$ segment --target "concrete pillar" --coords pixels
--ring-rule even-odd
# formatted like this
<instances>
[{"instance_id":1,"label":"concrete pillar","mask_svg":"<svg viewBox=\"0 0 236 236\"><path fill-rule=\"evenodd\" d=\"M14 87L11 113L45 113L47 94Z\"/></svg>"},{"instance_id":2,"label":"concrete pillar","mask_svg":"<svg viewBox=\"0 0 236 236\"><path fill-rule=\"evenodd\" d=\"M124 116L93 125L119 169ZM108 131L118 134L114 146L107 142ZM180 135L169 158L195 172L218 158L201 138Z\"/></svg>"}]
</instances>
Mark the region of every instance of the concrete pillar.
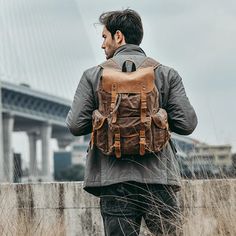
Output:
<instances>
[{"instance_id":1,"label":"concrete pillar","mask_svg":"<svg viewBox=\"0 0 236 236\"><path fill-rule=\"evenodd\" d=\"M52 132L52 128L51 124L47 123L45 123L41 128L42 147L42 180L45 181L50 181L52 178L50 174L50 164L49 160L50 156L50 141Z\"/></svg>"},{"instance_id":2,"label":"concrete pillar","mask_svg":"<svg viewBox=\"0 0 236 236\"><path fill-rule=\"evenodd\" d=\"M13 182L13 155L12 140L12 136L14 125L14 118L12 115L8 114L6 114L3 118L3 141L4 159L4 172L5 178L7 182Z\"/></svg>"},{"instance_id":3,"label":"concrete pillar","mask_svg":"<svg viewBox=\"0 0 236 236\"><path fill-rule=\"evenodd\" d=\"M28 133L29 145L30 162L29 167L29 175L31 179L33 179L38 176L38 172L37 169L38 171L37 165L36 146L37 136L36 132L30 132Z\"/></svg>"},{"instance_id":4,"label":"concrete pillar","mask_svg":"<svg viewBox=\"0 0 236 236\"><path fill-rule=\"evenodd\" d=\"M4 182L5 181L4 174L4 163L3 146L3 136L2 119L2 102L1 85L1 81L0 83L0 182Z\"/></svg>"}]
</instances>

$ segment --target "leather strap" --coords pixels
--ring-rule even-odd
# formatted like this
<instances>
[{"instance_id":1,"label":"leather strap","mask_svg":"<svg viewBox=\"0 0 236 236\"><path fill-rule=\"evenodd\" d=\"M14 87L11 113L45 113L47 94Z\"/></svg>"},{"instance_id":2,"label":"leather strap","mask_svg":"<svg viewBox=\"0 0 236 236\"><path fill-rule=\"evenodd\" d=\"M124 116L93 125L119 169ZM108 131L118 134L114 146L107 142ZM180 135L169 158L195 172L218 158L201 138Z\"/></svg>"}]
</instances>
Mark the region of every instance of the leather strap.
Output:
<instances>
[{"instance_id":1,"label":"leather strap","mask_svg":"<svg viewBox=\"0 0 236 236\"><path fill-rule=\"evenodd\" d=\"M92 149L94 145L94 132L95 132L93 127L90 140L91 148Z\"/></svg>"},{"instance_id":2,"label":"leather strap","mask_svg":"<svg viewBox=\"0 0 236 236\"><path fill-rule=\"evenodd\" d=\"M122 71L122 69L120 65L112 58L100 64L99 66L103 68L103 69L105 68L109 68L114 69L120 71Z\"/></svg>"},{"instance_id":3,"label":"leather strap","mask_svg":"<svg viewBox=\"0 0 236 236\"><path fill-rule=\"evenodd\" d=\"M142 84L141 93L140 97L141 101L140 116L142 124L143 123L145 122L147 107L147 99L146 92L146 88L145 84Z\"/></svg>"},{"instance_id":4,"label":"leather strap","mask_svg":"<svg viewBox=\"0 0 236 236\"><path fill-rule=\"evenodd\" d=\"M117 131L115 134L115 141L114 145L116 158L120 158L121 156L121 150L120 135L120 131Z\"/></svg>"},{"instance_id":5,"label":"leather strap","mask_svg":"<svg viewBox=\"0 0 236 236\"><path fill-rule=\"evenodd\" d=\"M134 62L135 61L133 61L129 59L128 59L123 63L122 68L122 72L132 72L136 71L136 66Z\"/></svg>"},{"instance_id":6,"label":"leather strap","mask_svg":"<svg viewBox=\"0 0 236 236\"><path fill-rule=\"evenodd\" d=\"M115 82L113 85L112 83L112 86L111 97L112 95L111 100L111 112L114 110L115 106L116 99L117 95L117 85Z\"/></svg>"},{"instance_id":7,"label":"leather strap","mask_svg":"<svg viewBox=\"0 0 236 236\"><path fill-rule=\"evenodd\" d=\"M159 62L149 57L146 57L144 60L138 67L139 68L153 67L154 69L158 67L160 65L161 65Z\"/></svg>"},{"instance_id":8,"label":"leather strap","mask_svg":"<svg viewBox=\"0 0 236 236\"><path fill-rule=\"evenodd\" d=\"M145 135L145 129L141 129L140 132L140 143L139 141L140 147L140 152L139 152L142 157L145 153L146 138Z\"/></svg>"},{"instance_id":9,"label":"leather strap","mask_svg":"<svg viewBox=\"0 0 236 236\"><path fill-rule=\"evenodd\" d=\"M122 98L122 94L117 94L115 103L115 107L111 113L112 117L112 124L116 123L117 121L117 111L120 105Z\"/></svg>"},{"instance_id":10,"label":"leather strap","mask_svg":"<svg viewBox=\"0 0 236 236\"><path fill-rule=\"evenodd\" d=\"M101 83L99 83L99 92L97 93L98 95L98 101L103 101L103 103L99 103L98 105L99 107L99 111L102 113L106 112L105 111L105 107L104 100L102 98L100 90L101 92Z\"/></svg>"},{"instance_id":11,"label":"leather strap","mask_svg":"<svg viewBox=\"0 0 236 236\"><path fill-rule=\"evenodd\" d=\"M140 154L142 157L145 153L145 147L146 143L145 130L144 123L146 118L147 102L146 92L146 88L144 84L142 84L141 93L141 104L140 113L141 123L142 127L140 131L140 143L139 141L140 147Z\"/></svg>"},{"instance_id":12,"label":"leather strap","mask_svg":"<svg viewBox=\"0 0 236 236\"><path fill-rule=\"evenodd\" d=\"M161 65L160 63L152 58L148 57L146 57L139 65L135 64L133 60L131 59L127 59L124 61L128 61L132 62L136 65L136 69L140 68L151 67L156 68L160 65ZM104 69L105 68L109 68L114 69L120 71L122 71L122 65L120 65L118 61L117 61L113 58L110 59L100 64L99 66Z\"/></svg>"},{"instance_id":13,"label":"leather strap","mask_svg":"<svg viewBox=\"0 0 236 236\"><path fill-rule=\"evenodd\" d=\"M113 84L112 84L111 99L111 107L112 119L112 123L116 123L117 117L116 118L117 114L114 110L115 109L116 101L118 96L117 91L117 84L115 83Z\"/></svg>"}]
</instances>

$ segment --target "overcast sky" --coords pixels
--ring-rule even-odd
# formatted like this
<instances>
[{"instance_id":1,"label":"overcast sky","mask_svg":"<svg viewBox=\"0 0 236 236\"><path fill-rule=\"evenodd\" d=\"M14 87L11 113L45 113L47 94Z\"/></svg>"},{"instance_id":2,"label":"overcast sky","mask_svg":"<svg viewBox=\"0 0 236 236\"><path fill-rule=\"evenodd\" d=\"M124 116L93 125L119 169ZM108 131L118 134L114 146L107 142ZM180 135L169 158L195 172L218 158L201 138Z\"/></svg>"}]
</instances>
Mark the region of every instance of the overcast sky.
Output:
<instances>
[{"instance_id":1,"label":"overcast sky","mask_svg":"<svg viewBox=\"0 0 236 236\"><path fill-rule=\"evenodd\" d=\"M175 68L183 79L187 94L198 115L199 123L196 131L190 136L210 144L231 144L236 152L236 129L235 120L236 110L235 106L236 96L236 6L236 2L232 0L207 0L203 1L171 0L147 0L143 1L133 0L118 1L104 0L95 1L91 0L4 0L0 0L0 72L1 80L17 83L27 83L33 88L66 98L72 99L81 75L84 70L105 60L104 54L101 48L101 26L95 25L101 13L110 10L119 10L129 7L139 12L142 18L144 27L144 38L141 46L149 56L153 57L163 64Z\"/></svg>"}]
</instances>

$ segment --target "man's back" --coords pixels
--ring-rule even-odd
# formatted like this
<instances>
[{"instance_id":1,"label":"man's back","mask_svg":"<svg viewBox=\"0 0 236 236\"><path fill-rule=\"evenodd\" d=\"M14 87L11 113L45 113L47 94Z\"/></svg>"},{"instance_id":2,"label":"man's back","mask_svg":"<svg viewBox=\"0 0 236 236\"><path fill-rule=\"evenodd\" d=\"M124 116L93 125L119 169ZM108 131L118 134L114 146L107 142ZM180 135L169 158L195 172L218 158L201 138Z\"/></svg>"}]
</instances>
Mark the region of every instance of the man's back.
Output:
<instances>
[{"instance_id":1,"label":"man's back","mask_svg":"<svg viewBox=\"0 0 236 236\"><path fill-rule=\"evenodd\" d=\"M147 158L142 158L135 156L130 156L119 161L114 157L108 157L95 148L89 150L87 158L87 164L84 184L84 188L88 191L99 196L99 187L126 181L135 181L143 183L164 184L173 185L176 189L180 184L180 177L178 165L175 154L175 149L170 141L162 151L148 156ZM186 134L191 132L196 126L196 117L193 109L186 96L180 77L176 71L168 67L161 65L155 71L156 76L155 80L157 87L160 92L160 96L161 106L168 112L168 119L171 130L181 134ZM85 72L81 80L75 95L76 100L73 103L72 108L67 117L67 125L75 135L82 135L92 132L92 112L98 108L97 90L99 87L99 83L102 69L98 67L94 67ZM142 63L146 56L140 47L133 45L124 45L116 51L114 58L121 66L127 58L132 59L137 66Z\"/></svg>"}]
</instances>

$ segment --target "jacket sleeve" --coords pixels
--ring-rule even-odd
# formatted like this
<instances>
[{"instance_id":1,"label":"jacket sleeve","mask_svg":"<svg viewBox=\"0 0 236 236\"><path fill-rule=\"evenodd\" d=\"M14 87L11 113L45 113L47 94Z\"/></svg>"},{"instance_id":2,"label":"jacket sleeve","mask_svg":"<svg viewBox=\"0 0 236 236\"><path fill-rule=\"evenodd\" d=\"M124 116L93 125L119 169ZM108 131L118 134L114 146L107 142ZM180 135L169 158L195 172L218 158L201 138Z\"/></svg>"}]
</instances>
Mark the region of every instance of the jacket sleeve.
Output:
<instances>
[{"instance_id":1,"label":"jacket sleeve","mask_svg":"<svg viewBox=\"0 0 236 236\"><path fill-rule=\"evenodd\" d=\"M168 115L168 123L169 121L170 130L178 134L184 135L188 135L192 133L196 127L197 125L197 117L193 107L192 106L187 96L186 95L185 89L182 82L182 79L176 71L172 69L170 69L170 70L167 77L168 77L168 94L166 106L166 110Z\"/></svg>"},{"instance_id":2,"label":"jacket sleeve","mask_svg":"<svg viewBox=\"0 0 236 236\"><path fill-rule=\"evenodd\" d=\"M71 109L70 109L66 119L66 124L70 131L73 135L78 136L85 135L91 133L92 129L92 114L95 109L96 109L96 105L94 93L92 84L87 75L86 70L83 74L76 91L74 97L72 104Z\"/></svg>"}]
</instances>

